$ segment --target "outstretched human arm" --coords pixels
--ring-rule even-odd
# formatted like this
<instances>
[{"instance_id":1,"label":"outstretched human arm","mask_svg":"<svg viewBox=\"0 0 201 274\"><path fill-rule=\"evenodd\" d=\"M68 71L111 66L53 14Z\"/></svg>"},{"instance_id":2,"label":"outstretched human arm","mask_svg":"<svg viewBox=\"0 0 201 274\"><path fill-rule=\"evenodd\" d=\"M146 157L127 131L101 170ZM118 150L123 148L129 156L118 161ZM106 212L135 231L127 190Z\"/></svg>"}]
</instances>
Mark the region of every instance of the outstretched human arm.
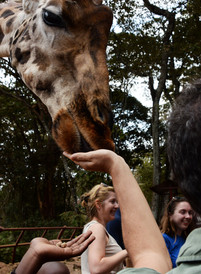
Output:
<instances>
[{"instance_id":1,"label":"outstretched human arm","mask_svg":"<svg viewBox=\"0 0 201 274\"><path fill-rule=\"evenodd\" d=\"M55 261L64 260L76 256L80 255L89 245L95 238L95 237L91 235L91 230L85 233L66 243L66 247L60 247L56 244L60 241L56 240L50 241L44 238L36 238L32 240L30 247L22 259L20 263L15 271L16 274L33 274L37 272L44 263L51 261Z\"/></svg>"},{"instance_id":2,"label":"outstretched human arm","mask_svg":"<svg viewBox=\"0 0 201 274\"><path fill-rule=\"evenodd\" d=\"M153 269L161 273L165 273L171 269L171 263L169 255L162 236L148 204L143 194L130 169L123 159L114 152L107 150L97 150L92 152L82 153L77 153L70 155L64 152L64 155L87 170L107 172L112 176L113 183L120 207L121 212L124 242L130 258L135 268L140 268L145 267Z\"/></svg>"}]
</instances>

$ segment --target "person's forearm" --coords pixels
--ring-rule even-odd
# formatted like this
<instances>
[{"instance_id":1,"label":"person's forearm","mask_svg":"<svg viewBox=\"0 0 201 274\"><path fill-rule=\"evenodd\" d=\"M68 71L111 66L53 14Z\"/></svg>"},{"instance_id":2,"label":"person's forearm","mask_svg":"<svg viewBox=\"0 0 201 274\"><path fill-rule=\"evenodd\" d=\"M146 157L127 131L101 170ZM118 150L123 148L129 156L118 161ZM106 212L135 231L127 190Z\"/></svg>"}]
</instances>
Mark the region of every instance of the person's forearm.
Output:
<instances>
[{"instance_id":1,"label":"person's forearm","mask_svg":"<svg viewBox=\"0 0 201 274\"><path fill-rule=\"evenodd\" d=\"M92 274L99 273L108 273L114 269L117 266L124 261L127 256L127 252L126 250L122 250L114 255L107 257L103 257L99 263L97 263L93 264L90 268L90 273L94 273ZM89 265L90 267L90 264Z\"/></svg>"},{"instance_id":2,"label":"person's forearm","mask_svg":"<svg viewBox=\"0 0 201 274\"><path fill-rule=\"evenodd\" d=\"M16 274L33 274L37 273L40 268L41 268L42 264L42 262L38 255L30 248L28 248L30 249L26 252L17 268L15 271Z\"/></svg>"},{"instance_id":3,"label":"person's forearm","mask_svg":"<svg viewBox=\"0 0 201 274\"><path fill-rule=\"evenodd\" d=\"M139 186L129 168L122 158L117 156L113 162L110 171L120 207L122 220L124 243L134 267L145 267L152 268L162 273L166 273L171 267L170 259L162 236L148 204Z\"/></svg>"}]
</instances>

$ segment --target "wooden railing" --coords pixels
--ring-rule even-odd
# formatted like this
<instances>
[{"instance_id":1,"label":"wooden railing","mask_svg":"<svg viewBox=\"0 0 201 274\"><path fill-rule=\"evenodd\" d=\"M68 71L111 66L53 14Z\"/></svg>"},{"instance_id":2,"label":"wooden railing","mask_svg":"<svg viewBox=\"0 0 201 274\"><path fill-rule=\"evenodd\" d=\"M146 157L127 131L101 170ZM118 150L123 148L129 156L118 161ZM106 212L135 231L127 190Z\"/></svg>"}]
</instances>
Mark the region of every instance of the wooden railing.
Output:
<instances>
[{"instance_id":1,"label":"wooden railing","mask_svg":"<svg viewBox=\"0 0 201 274\"><path fill-rule=\"evenodd\" d=\"M12 228L8 228L0 227L0 233L2 233L6 231L14 232L19 231L19 234L15 242L15 243L1 245L1 242L0 245L0 249L5 248L11 248L13 249L12 254L12 263L14 263L15 262L16 250L17 247L25 246L29 245L33 237L28 241L30 242L20 242L22 239L26 231L42 231L42 233L38 236L37 234L37 237L45 237L48 232L58 230L57 236L53 238L56 239L60 239L62 241L67 241L71 240L75 237L76 233L77 232L81 233L82 229L82 227L74 227L62 226L60 227L32 227ZM70 237L66 238L62 238L62 236L66 230L71 231L70 233ZM52 238L51 239L48 240L51 240Z\"/></svg>"}]
</instances>

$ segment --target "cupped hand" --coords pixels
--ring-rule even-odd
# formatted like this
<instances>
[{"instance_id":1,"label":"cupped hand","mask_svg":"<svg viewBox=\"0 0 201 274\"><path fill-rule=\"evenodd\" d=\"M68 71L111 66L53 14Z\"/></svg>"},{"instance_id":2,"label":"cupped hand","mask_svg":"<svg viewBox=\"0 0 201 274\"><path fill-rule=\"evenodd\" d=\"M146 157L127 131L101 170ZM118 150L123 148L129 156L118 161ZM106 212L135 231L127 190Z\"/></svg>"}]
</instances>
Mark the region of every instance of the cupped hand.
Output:
<instances>
[{"instance_id":1,"label":"cupped hand","mask_svg":"<svg viewBox=\"0 0 201 274\"><path fill-rule=\"evenodd\" d=\"M67 157L74 162L79 165L86 170L93 171L99 171L109 173L111 173L112 166L119 157L117 154L112 151L104 149L100 149L98 150L81 153L76 153L71 155L65 152L62 154Z\"/></svg>"},{"instance_id":2,"label":"cupped hand","mask_svg":"<svg viewBox=\"0 0 201 274\"><path fill-rule=\"evenodd\" d=\"M55 240L49 241L47 239L43 238L36 238L32 240L30 248L31 249L33 250L33 253L40 257L42 261L46 262L49 261L55 261L64 260L72 257L81 255L89 245L95 238L92 234L91 230L86 232L86 233L82 234L70 241L66 243L66 247L60 247L58 244L59 240Z\"/></svg>"}]
</instances>

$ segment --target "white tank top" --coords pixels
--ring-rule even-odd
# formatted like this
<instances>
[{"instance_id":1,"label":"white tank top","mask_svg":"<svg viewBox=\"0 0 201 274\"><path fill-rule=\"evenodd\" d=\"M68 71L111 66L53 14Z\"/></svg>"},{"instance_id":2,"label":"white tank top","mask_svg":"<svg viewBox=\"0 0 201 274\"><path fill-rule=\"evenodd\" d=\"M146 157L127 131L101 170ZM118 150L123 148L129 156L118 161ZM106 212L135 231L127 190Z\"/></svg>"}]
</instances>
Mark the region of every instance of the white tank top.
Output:
<instances>
[{"instance_id":1,"label":"white tank top","mask_svg":"<svg viewBox=\"0 0 201 274\"><path fill-rule=\"evenodd\" d=\"M117 253L123 249L117 244L117 243L115 239L109 234L105 228L104 228L107 235L109 237L108 242L105 249L105 257L108 257L113 255ZM89 270L88 261L88 248L82 253L81 258L81 273L84 274L90 274ZM115 267L112 271L111 271L107 273L114 274L123 269L123 263L120 263L119 265ZM92 224L99 223L96 221L91 221L84 226L83 233L87 232L89 228Z\"/></svg>"}]
</instances>

